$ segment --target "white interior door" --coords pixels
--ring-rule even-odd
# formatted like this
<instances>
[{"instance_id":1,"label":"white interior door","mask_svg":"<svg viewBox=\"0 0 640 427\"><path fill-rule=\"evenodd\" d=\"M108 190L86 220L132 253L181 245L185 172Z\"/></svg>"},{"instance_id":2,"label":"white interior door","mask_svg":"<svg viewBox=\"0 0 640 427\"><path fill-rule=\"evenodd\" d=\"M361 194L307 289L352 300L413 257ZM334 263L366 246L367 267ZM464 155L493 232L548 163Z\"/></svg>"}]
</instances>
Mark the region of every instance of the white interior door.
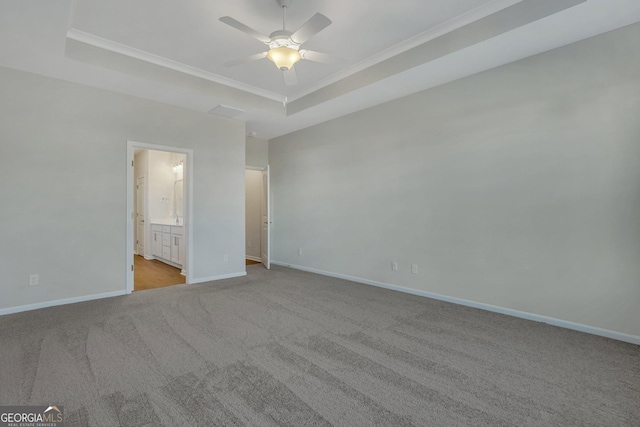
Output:
<instances>
[{"instance_id":1,"label":"white interior door","mask_svg":"<svg viewBox=\"0 0 640 427\"><path fill-rule=\"evenodd\" d=\"M145 189L145 184L144 177L138 177L136 185L136 251L138 255L144 256L145 235L144 231L144 211Z\"/></svg>"},{"instance_id":2,"label":"white interior door","mask_svg":"<svg viewBox=\"0 0 640 427\"><path fill-rule=\"evenodd\" d=\"M263 183L262 200L262 220L261 243L261 261L267 269L270 269L270 227L271 223L270 216L270 193L269 170L269 166L262 172Z\"/></svg>"}]
</instances>

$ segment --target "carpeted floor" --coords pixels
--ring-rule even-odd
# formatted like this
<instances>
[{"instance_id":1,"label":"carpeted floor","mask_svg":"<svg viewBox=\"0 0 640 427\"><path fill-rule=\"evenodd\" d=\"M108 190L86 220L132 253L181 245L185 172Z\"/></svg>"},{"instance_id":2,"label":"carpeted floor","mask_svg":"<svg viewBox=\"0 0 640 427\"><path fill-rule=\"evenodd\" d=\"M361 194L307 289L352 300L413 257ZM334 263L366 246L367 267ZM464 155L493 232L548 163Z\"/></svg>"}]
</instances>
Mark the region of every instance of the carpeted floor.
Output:
<instances>
[{"instance_id":1,"label":"carpeted floor","mask_svg":"<svg viewBox=\"0 0 640 427\"><path fill-rule=\"evenodd\" d=\"M248 266L248 277L196 285L179 285L109 299L52 308L0 317L0 405L64 405L67 427L85 425L108 426L234 426L361 426L542 425L565 426L640 426L640 347L599 337L424 298L278 267L269 272L260 265Z\"/></svg>"}]
</instances>

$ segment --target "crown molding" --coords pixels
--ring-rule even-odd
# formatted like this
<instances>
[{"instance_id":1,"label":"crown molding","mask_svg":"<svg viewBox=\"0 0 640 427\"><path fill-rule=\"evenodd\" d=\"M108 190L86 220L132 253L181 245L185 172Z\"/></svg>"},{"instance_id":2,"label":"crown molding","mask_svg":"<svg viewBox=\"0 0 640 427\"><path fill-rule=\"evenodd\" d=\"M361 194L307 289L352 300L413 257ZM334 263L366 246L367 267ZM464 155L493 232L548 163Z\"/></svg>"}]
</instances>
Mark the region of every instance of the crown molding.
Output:
<instances>
[{"instance_id":1,"label":"crown molding","mask_svg":"<svg viewBox=\"0 0 640 427\"><path fill-rule=\"evenodd\" d=\"M154 54L144 51L73 28L70 28L67 32L67 39L75 41L123 55L166 68L236 89L279 102L284 102L284 96L250 85L244 84L235 80L223 77L213 73L194 67Z\"/></svg>"},{"instance_id":2,"label":"crown molding","mask_svg":"<svg viewBox=\"0 0 640 427\"><path fill-rule=\"evenodd\" d=\"M460 28L524 1L525 0L492 0L480 6L470 10L449 20L415 36L371 56L349 67L323 79L302 90L289 95L289 102L294 101L338 81L364 70L377 64Z\"/></svg>"}]
</instances>

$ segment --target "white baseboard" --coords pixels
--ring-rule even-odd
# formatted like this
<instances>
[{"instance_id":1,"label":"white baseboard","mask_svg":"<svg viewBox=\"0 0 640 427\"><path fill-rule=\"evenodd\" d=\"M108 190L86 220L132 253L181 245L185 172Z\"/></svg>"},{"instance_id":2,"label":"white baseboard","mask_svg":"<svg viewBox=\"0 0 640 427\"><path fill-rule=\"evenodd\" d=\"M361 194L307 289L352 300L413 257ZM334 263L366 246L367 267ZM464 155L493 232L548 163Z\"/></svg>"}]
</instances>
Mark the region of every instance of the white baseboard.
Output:
<instances>
[{"instance_id":1,"label":"white baseboard","mask_svg":"<svg viewBox=\"0 0 640 427\"><path fill-rule=\"evenodd\" d=\"M4 315L50 307L87 301L118 296L127 295L125 290L76 297L44 302L0 309L0 315ZM224 279L246 276L246 270L245 272L233 273L229 274L197 279L190 283L193 284Z\"/></svg>"},{"instance_id":2,"label":"white baseboard","mask_svg":"<svg viewBox=\"0 0 640 427\"><path fill-rule=\"evenodd\" d=\"M195 284L207 282L211 281L215 281L225 279L233 278L245 276L247 275L246 271L243 272L233 273L223 275L215 276L204 278L198 278L194 279L189 283L191 284Z\"/></svg>"},{"instance_id":3,"label":"white baseboard","mask_svg":"<svg viewBox=\"0 0 640 427\"><path fill-rule=\"evenodd\" d=\"M118 296L126 295L126 291L122 290L120 291L116 291L105 293L89 295L77 297L44 302L0 309L0 315L4 315L17 313L27 311L50 307L87 301Z\"/></svg>"},{"instance_id":4,"label":"white baseboard","mask_svg":"<svg viewBox=\"0 0 640 427\"><path fill-rule=\"evenodd\" d=\"M262 262L262 260L261 258L247 255L245 255L245 258L249 260L260 262Z\"/></svg>"},{"instance_id":5,"label":"white baseboard","mask_svg":"<svg viewBox=\"0 0 640 427\"><path fill-rule=\"evenodd\" d=\"M341 274L329 272L312 268L272 260L271 264L292 268L317 274L351 281L420 296L452 303L507 315L511 316L544 323L564 328L592 334L630 343L640 345L640 336L633 335L606 329L581 324L536 314L521 311L468 300L399 286Z\"/></svg>"}]
</instances>

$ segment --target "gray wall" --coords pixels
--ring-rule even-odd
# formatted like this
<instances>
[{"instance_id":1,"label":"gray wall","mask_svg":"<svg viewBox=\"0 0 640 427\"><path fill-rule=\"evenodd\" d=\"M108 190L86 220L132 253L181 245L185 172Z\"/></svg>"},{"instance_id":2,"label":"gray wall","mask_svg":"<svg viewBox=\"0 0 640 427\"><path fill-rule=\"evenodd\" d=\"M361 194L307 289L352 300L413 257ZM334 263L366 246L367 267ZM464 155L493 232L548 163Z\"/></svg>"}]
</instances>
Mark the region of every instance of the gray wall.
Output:
<instances>
[{"instance_id":1,"label":"gray wall","mask_svg":"<svg viewBox=\"0 0 640 427\"><path fill-rule=\"evenodd\" d=\"M269 142L273 207L273 259L280 262L440 294L640 336L640 73L640 24L626 28L275 139ZM410 264L418 264L418 275L410 274ZM391 261L399 262L399 271L391 272Z\"/></svg>"},{"instance_id":2,"label":"gray wall","mask_svg":"<svg viewBox=\"0 0 640 427\"><path fill-rule=\"evenodd\" d=\"M246 137L246 156L246 166L256 168L265 168L268 163L268 142L267 140L251 137Z\"/></svg>"},{"instance_id":3,"label":"gray wall","mask_svg":"<svg viewBox=\"0 0 640 427\"><path fill-rule=\"evenodd\" d=\"M218 276L244 273L244 190L245 140L243 123L0 67L0 239L5 243L0 246L0 309L57 300L124 290L126 265L126 168L127 140L194 149L193 213L193 277L196 281ZM28 286L28 276L34 273L40 274L40 286ZM223 262L224 254L229 254L229 262Z\"/></svg>"}]
</instances>

